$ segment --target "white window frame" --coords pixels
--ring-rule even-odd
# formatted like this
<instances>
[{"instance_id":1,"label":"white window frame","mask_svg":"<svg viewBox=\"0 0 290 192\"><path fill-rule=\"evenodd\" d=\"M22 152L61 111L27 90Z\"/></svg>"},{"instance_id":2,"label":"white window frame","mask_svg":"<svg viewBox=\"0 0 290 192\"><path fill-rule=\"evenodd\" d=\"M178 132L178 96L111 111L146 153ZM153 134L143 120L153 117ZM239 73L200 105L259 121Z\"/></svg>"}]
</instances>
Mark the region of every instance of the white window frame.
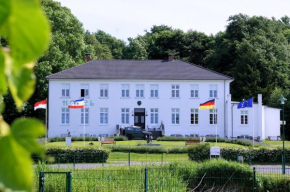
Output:
<instances>
[{"instance_id":1,"label":"white window frame","mask_svg":"<svg viewBox=\"0 0 290 192\"><path fill-rule=\"evenodd\" d=\"M109 96L109 95L108 88L109 90L108 84L100 84L100 98L108 98Z\"/></svg>"},{"instance_id":2,"label":"white window frame","mask_svg":"<svg viewBox=\"0 0 290 192\"><path fill-rule=\"evenodd\" d=\"M172 84L171 87L171 97L174 98L180 98L180 85L178 84Z\"/></svg>"},{"instance_id":3,"label":"white window frame","mask_svg":"<svg viewBox=\"0 0 290 192\"><path fill-rule=\"evenodd\" d=\"M155 125L160 124L158 123L159 121L159 109L157 108L151 108L150 111L150 124Z\"/></svg>"},{"instance_id":4,"label":"white window frame","mask_svg":"<svg viewBox=\"0 0 290 192\"><path fill-rule=\"evenodd\" d=\"M249 121L248 110L241 110L240 112L241 116L240 123L242 125L249 125Z\"/></svg>"},{"instance_id":5,"label":"white window frame","mask_svg":"<svg viewBox=\"0 0 290 192\"><path fill-rule=\"evenodd\" d=\"M89 97L89 84L81 84L81 90L84 89L84 97Z\"/></svg>"},{"instance_id":6,"label":"white window frame","mask_svg":"<svg viewBox=\"0 0 290 192\"><path fill-rule=\"evenodd\" d=\"M212 125L216 125L218 122L218 109L210 109L209 112L209 124Z\"/></svg>"},{"instance_id":7,"label":"white window frame","mask_svg":"<svg viewBox=\"0 0 290 192\"><path fill-rule=\"evenodd\" d=\"M172 108L171 111L171 124L174 125L179 125L180 123L180 109L178 108Z\"/></svg>"},{"instance_id":8,"label":"white window frame","mask_svg":"<svg viewBox=\"0 0 290 192\"><path fill-rule=\"evenodd\" d=\"M109 115L108 108L100 108L100 123L99 121L100 125L108 125Z\"/></svg>"},{"instance_id":9,"label":"white window frame","mask_svg":"<svg viewBox=\"0 0 290 192\"><path fill-rule=\"evenodd\" d=\"M157 84L151 84L150 87L150 98L158 98L159 96L159 85Z\"/></svg>"},{"instance_id":10,"label":"white window frame","mask_svg":"<svg viewBox=\"0 0 290 192\"><path fill-rule=\"evenodd\" d=\"M82 109L81 110L81 116L80 114L81 120L81 125L83 125L84 123L83 124L84 118L84 111L85 109L85 125L89 125L89 108L84 108Z\"/></svg>"},{"instance_id":11,"label":"white window frame","mask_svg":"<svg viewBox=\"0 0 290 192\"><path fill-rule=\"evenodd\" d=\"M122 108L121 111L121 123L124 124L130 124L130 109L128 108Z\"/></svg>"},{"instance_id":12,"label":"white window frame","mask_svg":"<svg viewBox=\"0 0 290 192\"><path fill-rule=\"evenodd\" d=\"M130 84L122 84L121 87L121 97L124 98L129 98L130 96Z\"/></svg>"},{"instance_id":13,"label":"white window frame","mask_svg":"<svg viewBox=\"0 0 290 192\"><path fill-rule=\"evenodd\" d=\"M191 84L190 87L190 97L193 98L198 98L199 96L199 85L197 84Z\"/></svg>"},{"instance_id":14,"label":"white window frame","mask_svg":"<svg viewBox=\"0 0 290 192\"><path fill-rule=\"evenodd\" d=\"M144 98L145 91L144 90L144 84L136 84L136 98Z\"/></svg>"},{"instance_id":15,"label":"white window frame","mask_svg":"<svg viewBox=\"0 0 290 192\"><path fill-rule=\"evenodd\" d=\"M66 84L68 83L64 84L61 84L62 86L61 96L64 97L70 97L70 84Z\"/></svg>"},{"instance_id":16,"label":"white window frame","mask_svg":"<svg viewBox=\"0 0 290 192\"><path fill-rule=\"evenodd\" d=\"M61 108L61 125L69 125L70 123L70 109L68 108ZM63 115L64 117L64 123L63 120Z\"/></svg>"},{"instance_id":17,"label":"white window frame","mask_svg":"<svg viewBox=\"0 0 290 192\"><path fill-rule=\"evenodd\" d=\"M217 98L218 96L218 85L214 84L215 85L209 85L209 97L212 98Z\"/></svg>"},{"instance_id":18,"label":"white window frame","mask_svg":"<svg viewBox=\"0 0 290 192\"><path fill-rule=\"evenodd\" d=\"M198 125L199 123L199 109L197 108L192 108L194 109L190 109L190 124L193 125Z\"/></svg>"}]
</instances>

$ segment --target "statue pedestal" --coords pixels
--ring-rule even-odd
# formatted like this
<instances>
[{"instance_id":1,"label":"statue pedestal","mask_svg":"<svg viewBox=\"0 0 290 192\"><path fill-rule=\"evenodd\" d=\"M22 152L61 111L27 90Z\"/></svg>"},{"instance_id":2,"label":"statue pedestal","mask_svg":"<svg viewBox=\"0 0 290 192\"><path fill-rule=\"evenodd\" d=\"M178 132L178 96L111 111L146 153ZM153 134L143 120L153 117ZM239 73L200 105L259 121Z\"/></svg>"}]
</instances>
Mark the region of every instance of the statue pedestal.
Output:
<instances>
[{"instance_id":1,"label":"statue pedestal","mask_svg":"<svg viewBox=\"0 0 290 192\"><path fill-rule=\"evenodd\" d=\"M66 146L71 146L71 137L66 137Z\"/></svg>"}]
</instances>

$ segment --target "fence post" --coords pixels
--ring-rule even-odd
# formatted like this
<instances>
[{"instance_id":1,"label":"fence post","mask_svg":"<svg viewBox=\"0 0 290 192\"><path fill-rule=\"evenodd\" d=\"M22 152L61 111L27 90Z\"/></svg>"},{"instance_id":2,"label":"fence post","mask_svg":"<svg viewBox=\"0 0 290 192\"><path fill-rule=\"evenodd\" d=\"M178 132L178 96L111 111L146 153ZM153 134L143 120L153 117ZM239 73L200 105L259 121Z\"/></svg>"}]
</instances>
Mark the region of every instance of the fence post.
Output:
<instances>
[{"instance_id":1,"label":"fence post","mask_svg":"<svg viewBox=\"0 0 290 192\"><path fill-rule=\"evenodd\" d=\"M41 170L39 173L39 192L44 192L45 179L44 174Z\"/></svg>"},{"instance_id":2,"label":"fence post","mask_svg":"<svg viewBox=\"0 0 290 192\"><path fill-rule=\"evenodd\" d=\"M128 166L130 166L130 152L129 150L128 157Z\"/></svg>"},{"instance_id":3,"label":"fence post","mask_svg":"<svg viewBox=\"0 0 290 192\"><path fill-rule=\"evenodd\" d=\"M146 166L145 171L145 181L144 182L145 192L148 192L148 169Z\"/></svg>"},{"instance_id":4,"label":"fence post","mask_svg":"<svg viewBox=\"0 0 290 192\"><path fill-rule=\"evenodd\" d=\"M67 172L66 177L66 192L72 192L72 177L71 172Z\"/></svg>"},{"instance_id":5,"label":"fence post","mask_svg":"<svg viewBox=\"0 0 290 192\"><path fill-rule=\"evenodd\" d=\"M254 166L253 168L253 191L255 192L256 186L256 170Z\"/></svg>"}]
</instances>

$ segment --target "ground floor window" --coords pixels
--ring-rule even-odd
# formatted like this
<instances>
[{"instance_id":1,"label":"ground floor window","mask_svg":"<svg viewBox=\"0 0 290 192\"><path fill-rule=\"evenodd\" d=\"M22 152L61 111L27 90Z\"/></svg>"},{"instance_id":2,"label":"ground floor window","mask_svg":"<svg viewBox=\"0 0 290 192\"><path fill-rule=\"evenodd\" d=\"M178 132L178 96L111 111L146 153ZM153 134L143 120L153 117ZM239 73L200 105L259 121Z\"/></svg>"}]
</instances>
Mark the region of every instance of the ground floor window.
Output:
<instances>
[{"instance_id":1,"label":"ground floor window","mask_svg":"<svg viewBox=\"0 0 290 192\"><path fill-rule=\"evenodd\" d=\"M129 124L129 109L128 108L124 108L122 109L121 110L121 118L122 124Z\"/></svg>"},{"instance_id":2,"label":"ground floor window","mask_svg":"<svg viewBox=\"0 0 290 192\"><path fill-rule=\"evenodd\" d=\"M210 118L210 124L217 124L217 109L210 109L210 115L209 120Z\"/></svg>"},{"instance_id":3,"label":"ground floor window","mask_svg":"<svg viewBox=\"0 0 290 192\"><path fill-rule=\"evenodd\" d=\"M179 124L180 122L180 112L179 114L180 110L177 108L173 108L172 111L172 124Z\"/></svg>"},{"instance_id":4,"label":"ground floor window","mask_svg":"<svg viewBox=\"0 0 290 192\"><path fill-rule=\"evenodd\" d=\"M242 110L241 113L241 124L243 125L247 125L248 123L248 111Z\"/></svg>"},{"instance_id":5,"label":"ground floor window","mask_svg":"<svg viewBox=\"0 0 290 192\"><path fill-rule=\"evenodd\" d=\"M100 111L100 124L108 124L108 108L101 108Z\"/></svg>"},{"instance_id":6,"label":"ground floor window","mask_svg":"<svg viewBox=\"0 0 290 192\"><path fill-rule=\"evenodd\" d=\"M85 120L85 124L89 124L89 109L87 108L85 109L81 109L81 123L83 126L84 122Z\"/></svg>"},{"instance_id":7,"label":"ground floor window","mask_svg":"<svg viewBox=\"0 0 290 192\"><path fill-rule=\"evenodd\" d=\"M191 118L191 124L198 124L198 109L191 109L190 120Z\"/></svg>"},{"instance_id":8,"label":"ground floor window","mask_svg":"<svg viewBox=\"0 0 290 192\"><path fill-rule=\"evenodd\" d=\"M154 109L150 109L150 123L153 124L158 124L158 109L154 108L156 109L152 108Z\"/></svg>"},{"instance_id":9,"label":"ground floor window","mask_svg":"<svg viewBox=\"0 0 290 192\"><path fill-rule=\"evenodd\" d=\"M62 108L61 111L61 124L66 125L70 124L69 123L70 117L70 109L68 108Z\"/></svg>"}]
</instances>

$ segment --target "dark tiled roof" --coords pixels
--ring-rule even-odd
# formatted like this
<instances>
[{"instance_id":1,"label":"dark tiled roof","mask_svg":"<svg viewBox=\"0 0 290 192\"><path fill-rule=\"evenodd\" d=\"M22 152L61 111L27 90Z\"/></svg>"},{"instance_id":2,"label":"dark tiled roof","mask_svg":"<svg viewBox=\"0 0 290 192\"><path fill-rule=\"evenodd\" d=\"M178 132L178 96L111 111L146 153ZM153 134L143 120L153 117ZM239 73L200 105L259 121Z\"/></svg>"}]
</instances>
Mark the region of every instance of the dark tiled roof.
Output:
<instances>
[{"instance_id":1,"label":"dark tiled roof","mask_svg":"<svg viewBox=\"0 0 290 192\"><path fill-rule=\"evenodd\" d=\"M231 80L234 78L212 71L207 69L193 64L179 60L175 60L171 61L167 60L93 60L78 66L51 75L46 77L48 79L137 79L160 80Z\"/></svg>"}]
</instances>

